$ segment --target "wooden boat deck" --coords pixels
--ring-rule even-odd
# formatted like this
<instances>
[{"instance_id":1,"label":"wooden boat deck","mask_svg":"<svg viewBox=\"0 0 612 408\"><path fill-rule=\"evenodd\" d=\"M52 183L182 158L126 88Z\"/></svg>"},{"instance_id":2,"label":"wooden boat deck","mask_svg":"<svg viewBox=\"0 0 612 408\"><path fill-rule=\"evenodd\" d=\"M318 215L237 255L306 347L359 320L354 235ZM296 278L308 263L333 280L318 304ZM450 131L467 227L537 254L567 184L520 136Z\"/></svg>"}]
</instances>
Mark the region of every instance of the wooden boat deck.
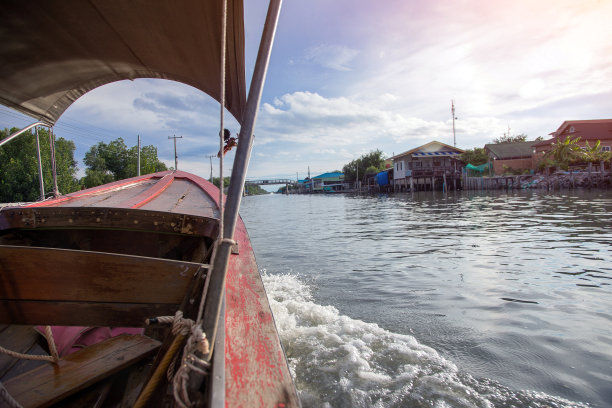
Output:
<instances>
[{"instance_id":1,"label":"wooden boat deck","mask_svg":"<svg viewBox=\"0 0 612 408\"><path fill-rule=\"evenodd\" d=\"M137 208L145 210L160 211L200 216L219 219L219 213L216 200L212 198L215 188L205 180L185 172L177 171L156 173L147 176L132 178L66 195L60 199L33 204L27 207L94 207L117 208Z\"/></svg>"},{"instance_id":2,"label":"wooden boat deck","mask_svg":"<svg viewBox=\"0 0 612 408\"><path fill-rule=\"evenodd\" d=\"M175 171L143 176L73 193L53 200L0 210L0 259L0 303L0 323L14 323L104 326L139 326L145 317L171 315L181 304L181 294L190 290L198 265L209 256L210 245L218 233L218 189L206 180L185 172ZM226 284L225 329L225 406L300 406L244 223L239 218L234 237L238 244L238 252L230 256ZM17 351L43 355L46 342L28 326L0 326L0 344ZM76 263L91 265L91 257L104 260L94 268L70 272L76 286L62 288L61 279L52 285L55 289L46 291L35 287L37 269L59 278ZM34 368L50 364L2 357L0 361L0 381L4 382ZM112 278L102 280L88 276L107 277L115 274L119 281L124 273L134 274L133 285L123 288L115 287ZM15 291L17 280L28 288L25 298ZM20 252L20 262L12 262L15 251ZM30 273L19 273L20 266L26 265ZM80 284L87 288L88 294L80 290ZM148 279L154 273L159 279Z\"/></svg>"}]
</instances>

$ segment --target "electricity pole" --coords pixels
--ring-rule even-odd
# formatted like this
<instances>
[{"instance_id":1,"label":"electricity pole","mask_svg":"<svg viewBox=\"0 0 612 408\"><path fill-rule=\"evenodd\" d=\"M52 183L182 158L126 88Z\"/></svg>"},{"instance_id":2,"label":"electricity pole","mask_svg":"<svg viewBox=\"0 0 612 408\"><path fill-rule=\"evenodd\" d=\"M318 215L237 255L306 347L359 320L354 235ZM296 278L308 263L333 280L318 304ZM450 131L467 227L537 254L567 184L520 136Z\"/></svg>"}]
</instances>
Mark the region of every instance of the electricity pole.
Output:
<instances>
[{"instance_id":1,"label":"electricity pole","mask_svg":"<svg viewBox=\"0 0 612 408\"><path fill-rule=\"evenodd\" d=\"M183 136L176 137L175 135L171 137L169 135L168 139L172 139L174 140L174 144L175 162L175 170L178 170L178 165L177 163L178 159L176 145L176 139L181 138L183 138Z\"/></svg>"},{"instance_id":2,"label":"electricity pole","mask_svg":"<svg viewBox=\"0 0 612 408\"><path fill-rule=\"evenodd\" d=\"M210 159L210 181L212 184L213 180L213 171L212 158L217 157L216 155L208 155L210 156L206 156Z\"/></svg>"},{"instance_id":3,"label":"electricity pole","mask_svg":"<svg viewBox=\"0 0 612 408\"><path fill-rule=\"evenodd\" d=\"M140 164L140 160L141 144L141 140L139 134L138 137L138 145L137 150L138 148L137 161L137 176L139 176L141 175Z\"/></svg>"}]
</instances>

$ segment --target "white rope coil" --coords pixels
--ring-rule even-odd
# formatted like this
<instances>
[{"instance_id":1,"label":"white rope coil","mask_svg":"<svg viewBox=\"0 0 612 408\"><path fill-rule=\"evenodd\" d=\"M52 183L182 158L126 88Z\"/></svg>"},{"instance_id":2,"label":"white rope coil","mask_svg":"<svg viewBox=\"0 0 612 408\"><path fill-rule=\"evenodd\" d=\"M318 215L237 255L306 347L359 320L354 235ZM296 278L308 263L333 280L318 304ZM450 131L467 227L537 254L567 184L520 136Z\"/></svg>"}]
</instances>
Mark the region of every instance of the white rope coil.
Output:
<instances>
[{"instance_id":1,"label":"white rope coil","mask_svg":"<svg viewBox=\"0 0 612 408\"><path fill-rule=\"evenodd\" d=\"M50 356L44 355L32 355L13 351L0 346L0 353L2 353L18 359L24 359L38 361L47 361L52 363L57 364L59 360L59 357L50 326L45 326L45 331L44 335L47 341L51 355Z\"/></svg>"}]
</instances>

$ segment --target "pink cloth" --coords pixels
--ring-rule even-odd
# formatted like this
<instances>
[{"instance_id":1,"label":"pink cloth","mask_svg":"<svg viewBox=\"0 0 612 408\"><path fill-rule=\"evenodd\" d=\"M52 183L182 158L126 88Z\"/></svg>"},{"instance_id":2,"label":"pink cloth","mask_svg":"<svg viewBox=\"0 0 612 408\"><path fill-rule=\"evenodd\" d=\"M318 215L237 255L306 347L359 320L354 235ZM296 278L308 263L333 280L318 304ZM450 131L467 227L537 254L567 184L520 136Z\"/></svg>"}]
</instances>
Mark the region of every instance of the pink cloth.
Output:
<instances>
[{"instance_id":1,"label":"pink cloth","mask_svg":"<svg viewBox=\"0 0 612 408\"><path fill-rule=\"evenodd\" d=\"M117 336L121 334L143 334L145 329L139 328L127 328L117 327L113 328L105 327L91 327L69 326L51 326L51 328L58 353L62 357L72 353L90 345L101 342L109 338ZM44 335L45 330L45 326L36 326L37 331Z\"/></svg>"}]
</instances>

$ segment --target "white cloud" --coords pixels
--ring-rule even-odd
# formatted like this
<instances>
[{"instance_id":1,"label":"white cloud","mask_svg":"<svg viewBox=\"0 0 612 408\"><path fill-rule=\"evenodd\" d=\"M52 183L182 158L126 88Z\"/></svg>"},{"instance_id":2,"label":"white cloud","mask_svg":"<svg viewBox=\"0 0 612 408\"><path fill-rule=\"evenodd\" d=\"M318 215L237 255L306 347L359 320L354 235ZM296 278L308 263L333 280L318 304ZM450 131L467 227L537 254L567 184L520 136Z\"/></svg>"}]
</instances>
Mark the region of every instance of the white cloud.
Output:
<instances>
[{"instance_id":1,"label":"white cloud","mask_svg":"<svg viewBox=\"0 0 612 408\"><path fill-rule=\"evenodd\" d=\"M343 46L326 44L321 44L316 46L308 48L305 53L305 58L312 61L325 68L340 71L351 71L350 64L359 53L360 51Z\"/></svg>"}]
</instances>

